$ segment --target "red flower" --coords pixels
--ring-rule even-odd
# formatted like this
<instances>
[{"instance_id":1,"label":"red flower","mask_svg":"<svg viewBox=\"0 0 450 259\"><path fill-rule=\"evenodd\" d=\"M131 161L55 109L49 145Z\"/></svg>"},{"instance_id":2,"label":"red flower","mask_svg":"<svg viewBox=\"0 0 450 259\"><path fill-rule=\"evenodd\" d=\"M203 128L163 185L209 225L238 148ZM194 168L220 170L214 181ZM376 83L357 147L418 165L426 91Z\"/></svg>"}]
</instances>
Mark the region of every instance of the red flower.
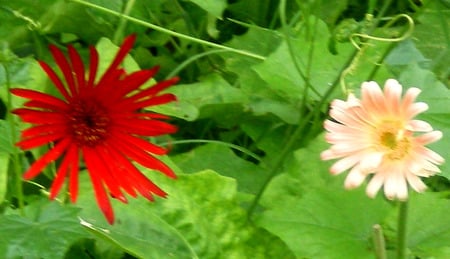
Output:
<instances>
[{"instance_id":1,"label":"red flower","mask_svg":"<svg viewBox=\"0 0 450 259\"><path fill-rule=\"evenodd\" d=\"M38 62L57 88L62 98L27 89L11 89L12 94L29 99L23 107L12 111L24 121L34 125L22 132L21 139L16 145L25 150L53 143L53 148L34 162L24 175L24 179L31 179L41 173L42 169L55 160L62 158L50 191L50 199L54 199L60 190L67 177L69 181L69 191L72 203L76 201L78 192L78 176L81 160L83 160L90 176L98 205L111 225L114 221L114 214L107 193L126 204L127 200L122 191L134 197L139 193L152 202L154 194L163 197L167 194L143 175L133 164L133 160L144 167L160 171L172 178L176 177L170 168L152 155L165 155L167 150L145 140L144 137L149 137L176 132L176 127L160 120L168 118L164 115L143 111L147 107L168 103L177 99L173 94L159 93L177 82L179 78L174 78L160 82L147 89L139 88L158 71L157 67L128 74L119 66L132 47L136 37L133 35L126 38L112 63L100 79L95 83L99 58L98 53L94 47L90 47L90 61L88 73L85 73L85 67L78 53L72 46L68 46L68 59L56 46L50 46L50 50L65 79L66 85L46 63Z\"/></svg>"}]
</instances>

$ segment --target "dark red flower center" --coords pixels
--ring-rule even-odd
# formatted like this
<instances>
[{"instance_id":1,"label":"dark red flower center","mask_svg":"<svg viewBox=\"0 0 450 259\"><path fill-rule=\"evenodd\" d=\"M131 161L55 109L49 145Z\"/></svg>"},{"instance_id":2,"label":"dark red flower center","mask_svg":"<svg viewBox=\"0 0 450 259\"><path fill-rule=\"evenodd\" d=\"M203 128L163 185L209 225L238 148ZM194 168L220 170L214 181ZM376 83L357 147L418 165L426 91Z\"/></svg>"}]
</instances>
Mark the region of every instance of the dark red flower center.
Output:
<instances>
[{"instance_id":1,"label":"dark red flower center","mask_svg":"<svg viewBox=\"0 0 450 259\"><path fill-rule=\"evenodd\" d=\"M106 108L99 103L93 100L80 100L72 103L71 105L71 109L68 114L68 121L72 136L76 143L81 146L95 146L105 140L108 135L108 131L111 123L110 117Z\"/></svg>"}]
</instances>

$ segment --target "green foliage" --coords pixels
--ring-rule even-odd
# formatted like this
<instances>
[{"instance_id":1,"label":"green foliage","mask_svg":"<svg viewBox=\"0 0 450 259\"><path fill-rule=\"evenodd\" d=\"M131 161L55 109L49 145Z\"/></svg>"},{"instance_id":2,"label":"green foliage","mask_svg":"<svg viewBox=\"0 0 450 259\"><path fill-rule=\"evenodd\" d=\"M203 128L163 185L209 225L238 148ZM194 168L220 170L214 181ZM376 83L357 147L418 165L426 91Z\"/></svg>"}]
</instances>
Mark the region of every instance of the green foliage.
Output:
<instances>
[{"instance_id":1,"label":"green foliage","mask_svg":"<svg viewBox=\"0 0 450 259\"><path fill-rule=\"evenodd\" d=\"M50 203L44 199L40 199L27 206L25 212L25 216L21 216L16 214L9 214L0 216L0 230L2 234L0 238L0 256L3 258L62 258L74 241L87 236L81 227L78 222L77 214L79 210L73 207L67 206L62 206L56 202Z\"/></svg>"},{"instance_id":2,"label":"green foliage","mask_svg":"<svg viewBox=\"0 0 450 259\"><path fill-rule=\"evenodd\" d=\"M371 247L372 225L381 223L391 209L390 205L381 199L369 200L361 189L349 192L343 190L341 177L334 177L326 174L329 165L316 159L325 146L322 135L318 140L313 141L307 148L296 151L295 156L286 166L288 171L277 176L267 188L262 201L263 205L267 210L258 218L258 224L279 237L288 245L298 258L373 258L374 251Z\"/></svg>"},{"instance_id":3,"label":"green foliage","mask_svg":"<svg viewBox=\"0 0 450 259\"><path fill-rule=\"evenodd\" d=\"M425 194L415 194L410 190L407 249L409 256L417 258L450 258L449 199L450 186L449 151L450 134L449 113L449 8L448 1L348 1L201 0L43 0L0 0L0 258L243 258L375 258L372 236L372 226L379 223L383 228L389 257L397 247L397 203L385 200L381 189L376 199L370 199L364 194L365 184L348 192L343 187L345 175L331 176L328 171L333 162L322 161L319 154L330 146L324 141L323 122L328 116L328 104L335 98L344 99L348 89L358 95L362 81L376 80L381 86L387 78L397 78L404 88L419 87L422 91L417 100L428 103L429 109L418 117L443 132L443 139L428 146L447 160L440 168L442 173L425 181L430 187ZM14 146L13 133L16 141L27 124L16 121L14 127L6 119L8 108L22 107L24 100L15 96L9 104L8 87L26 88L60 96L36 60L44 60L61 75L47 47L52 43L65 51L68 43L77 49L88 67L90 44L100 52L99 75L109 66L123 38L133 32L138 40L123 65L127 73L160 65L160 71L146 86L176 75L181 82L165 91L176 94L178 102L152 107L152 111L172 116L172 123L179 127L178 133L169 137L150 139L171 149L169 156L159 157L177 172L175 181L153 171L142 169L143 173L169 195L164 199L156 197L153 203L141 198L129 198L127 205L111 198L116 218L115 225L109 225L98 207L87 172L81 164L79 197L75 205L68 204L64 188L56 201L50 202L46 196L60 161L46 169L45 173L20 187L20 173L52 146L21 152ZM413 27L401 19L387 27L388 20L402 13L408 13L415 22ZM120 13L124 12L142 22L137 23L104 11L97 7ZM396 41L407 28L413 28L411 37ZM377 15L384 10L382 5L391 2L381 20L365 13ZM168 32L146 27L143 23L159 26ZM285 13L279 11L279 2L286 3ZM388 39L378 40L353 33ZM201 40L217 44L215 49ZM20 192L25 206L20 209Z\"/></svg>"},{"instance_id":4,"label":"green foliage","mask_svg":"<svg viewBox=\"0 0 450 259\"><path fill-rule=\"evenodd\" d=\"M92 200L93 195L88 178L84 173L81 182L81 193L78 204L82 209L81 213L82 225L89 229L96 237L110 241L132 255L142 258L165 258L169 257L182 258L268 258L281 256L289 258L290 251L275 237L261 229L246 224L245 212L238 205L237 201L236 180L222 176L212 171L208 170L188 175L180 174L176 182L172 180L156 175L152 171L147 174L163 189L168 193L167 199L158 199L153 203L143 199L132 200L126 205L114 202L117 223L112 226L108 225Z\"/></svg>"}]
</instances>

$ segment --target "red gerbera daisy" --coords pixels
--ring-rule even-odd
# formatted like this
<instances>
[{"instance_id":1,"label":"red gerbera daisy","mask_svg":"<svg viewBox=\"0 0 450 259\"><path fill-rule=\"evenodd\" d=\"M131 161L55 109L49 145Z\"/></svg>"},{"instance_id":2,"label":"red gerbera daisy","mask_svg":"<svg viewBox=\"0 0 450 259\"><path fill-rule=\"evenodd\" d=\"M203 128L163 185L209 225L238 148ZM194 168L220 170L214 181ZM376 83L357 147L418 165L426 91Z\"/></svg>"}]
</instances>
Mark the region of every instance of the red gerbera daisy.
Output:
<instances>
[{"instance_id":1,"label":"red gerbera daisy","mask_svg":"<svg viewBox=\"0 0 450 259\"><path fill-rule=\"evenodd\" d=\"M50 50L64 77L65 84L47 63L38 62L61 94L62 98L27 89L11 89L12 94L29 99L23 107L12 111L24 121L34 125L22 132L21 139L16 145L25 150L49 144L54 145L51 149L33 163L23 176L26 179L34 178L50 163L61 157L60 163L50 190L50 198L54 200L67 177L69 181L69 191L72 203L76 201L78 190L78 176L81 160L83 160L91 179L98 205L111 225L114 221L114 214L107 193L126 204L127 200L122 191L134 197L139 193L148 199L153 200L152 193L162 197L167 194L143 175L131 161L136 162L147 168L160 171L172 178L176 177L170 168L152 155L165 155L167 150L145 140L143 138L176 132L176 127L160 120L168 118L163 115L145 111L144 108L167 103L176 100L175 95L160 92L176 83L179 78L174 78L160 82L147 89L139 88L158 71L157 67L128 74L119 66L132 47L136 37L132 35L125 39L112 63L100 79L95 83L99 59L98 53L94 47L90 47L90 61L88 73L85 73L85 67L78 53L72 46L68 46L68 59L56 46L50 46Z\"/></svg>"}]
</instances>

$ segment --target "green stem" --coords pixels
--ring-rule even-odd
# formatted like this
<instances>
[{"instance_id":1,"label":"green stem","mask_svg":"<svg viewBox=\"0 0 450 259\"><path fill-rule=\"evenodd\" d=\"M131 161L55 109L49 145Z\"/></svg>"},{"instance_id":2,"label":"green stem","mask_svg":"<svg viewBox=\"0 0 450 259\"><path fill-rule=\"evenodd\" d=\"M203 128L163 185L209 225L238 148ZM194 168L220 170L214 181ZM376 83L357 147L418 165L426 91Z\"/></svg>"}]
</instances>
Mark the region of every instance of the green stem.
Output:
<instances>
[{"instance_id":1,"label":"green stem","mask_svg":"<svg viewBox=\"0 0 450 259\"><path fill-rule=\"evenodd\" d=\"M383 234L381 226L378 224L377 224L373 226L373 239L374 243L375 253L377 259L387 259L385 244L385 240Z\"/></svg>"},{"instance_id":2,"label":"green stem","mask_svg":"<svg viewBox=\"0 0 450 259\"><path fill-rule=\"evenodd\" d=\"M340 80L340 76L354 60L360 50L355 49L348 59L344 65L336 78L332 84L327 90L320 100L313 112L310 112L305 116L287 142L280 154L277 158L273 164L273 166L264 182L253 200L253 201L248 210L248 219L250 219L254 212L259 201L263 194L265 189L272 179L277 173L287 155L295 144L297 140L305 131L306 126L309 126L310 120L313 119L313 125L317 124L320 116L319 115L321 111L322 107L327 101L329 97L336 88ZM382 17L392 2L392 0L387 0L384 4L382 8L375 21L369 30L371 32L375 29L379 22L381 17ZM308 131L303 137L303 139L308 139L311 135L312 131Z\"/></svg>"},{"instance_id":3,"label":"green stem","mask_svg":"<svg viewBox=\"0 0 450 259\"><path fill-rule=\"evenodd\" d=\"M234 144L221 141L213 140L192 139L186 139L184 140L178 140L164 143L160 143L160 145L165 146L173 144L184 144L199 143L216 144L223 145L241 152L251 157L259 162L263 161L262 160L259 156L247 149L240 146Z\"/></svg>"},{"instance_id":4,"label":"green stem","mask_svg":"<svg viewBox=\"0 0 450 259\"><path fill-rule=\"evenodd\" d=\"M70 0L70 1L84 5L98 10L107 13L117 16L122 17L127 20L135 23L167 34L176 37L198 43L203 45L220 49L228 50L228 51L246 56L261 60L265 60L265 57L254 53L225 46L207 41L193 37L180 33L173 31L167 29L151 23L146 22L130 16L108 9L98 5L87 2L83 0Z\"/></svg>"},{"instance_id":5,"label":"green stem","mask_svg":"<svg viewBox=\"0 0 450 259\"><path fill-rule=\"evenodd\" d=\"M174 77L176 75L187 66L193 62L205 56L225 52L229 52L225 50L210 50L208 51L194 55L189 58L176 67L175 69L166 76L166 80L167 79Z\"/></svg>"},{"instance_id":6,"label":"green stem","mask_svg":"<svg viewBox=\"0 0 450 259\"><path fill-rule=\"evenodd\" d=\"M397 231L397 259L406 259L407 233L407 226L408 206L408 202L406 201L400 201L399 204L398 224Z\"/></svg>"},{"instance_id":7,"label":"green stem","mask_svg":"<svg viewBox=\"0 0 450 259\"><path fill-rule=\"evenodd\" d=\"M16 196L18 203L18 205L21 215L24 215L24 200L23 191L22 178L22 174L19 157L16 147L13 147L12 156L12 160L13 168L15 179ZM2 64L4 68L6 77L7 95L7 107L9 112L7 116L10 127L10 131L11 135L10 137L12 142L16 143L17 139L16 138L16 131L15 122L13 117L10 113L12 109L12 99L10 91L11 86L9 69L6 64Z\"/></svg>"},{"instance_id":8,"label":"green stem","mask_svg":"<svg viewBox=\"0 0 450 259\"><path fill-rule=\"evenodd\" d=\"M124 15L129 15L135 3L135 0L128 0L124 10L123 14L121 14L119 23L113 37L113 42L118 45L122 41L123 35L123 33L125 29L127 20L125 19Z\"/></svg>"}]
</instances>

